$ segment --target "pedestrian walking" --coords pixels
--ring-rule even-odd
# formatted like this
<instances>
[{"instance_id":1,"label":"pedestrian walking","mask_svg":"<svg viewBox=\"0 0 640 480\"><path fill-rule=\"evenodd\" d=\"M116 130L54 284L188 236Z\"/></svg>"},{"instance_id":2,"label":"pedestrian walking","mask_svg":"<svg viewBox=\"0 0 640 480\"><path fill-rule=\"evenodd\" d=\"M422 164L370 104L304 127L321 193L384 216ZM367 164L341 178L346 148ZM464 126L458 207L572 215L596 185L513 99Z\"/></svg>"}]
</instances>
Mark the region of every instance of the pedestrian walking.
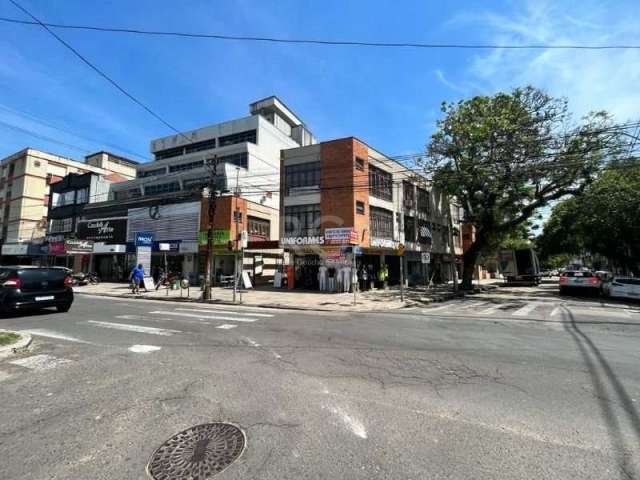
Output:
<instances>
[{"instance_id":1,"label":"pedestrian walking","mask_svg":"<svg viewBox=\"0 0 640 480\"><path fill-rule=\"evenodd\" d=\"M144 268L142 264L138 264L137 266L133 268L130 274L129 279L132 285L132 291L135 295L140 293L140 284L142 284L144 288Z\"/></svg>"}]
</instances>

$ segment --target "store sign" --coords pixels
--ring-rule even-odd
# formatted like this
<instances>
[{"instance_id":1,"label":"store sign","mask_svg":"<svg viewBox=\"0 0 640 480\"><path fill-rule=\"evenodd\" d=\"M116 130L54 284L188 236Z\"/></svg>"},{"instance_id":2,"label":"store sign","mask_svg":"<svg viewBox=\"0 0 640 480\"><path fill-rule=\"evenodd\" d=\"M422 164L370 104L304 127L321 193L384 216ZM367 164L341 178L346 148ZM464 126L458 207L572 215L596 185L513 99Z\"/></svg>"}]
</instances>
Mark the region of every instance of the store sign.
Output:
<instances>
[{"instance_id":1,"label":"store sign","mask_svg":"<svg viewBox=\"0 0 640 480\"><path fill-rule=\"evenodd\" d=\"M151 207L139 207L128 209L128 220L127 241L135 241L136 232L146 232L152 234L158 240L178 239L195 241L200 227L200 201L155 206Z\"/></svg>"},{"instance_id":2,"label":"store sign","mask_svg":"<svg viewBox=\"0 0 640 480\"><path fill-rule=\"evenodd\" d=\"M226 229L224 230L213 230L213 245L224 245L231 240L231 230ZM198 233L197 240L199 245L207 245L208 241L208 230L203 230Z\"/></svg>"},{"instance_id":3,"label":"store sign","mask_svg":"<svg viewBox=\"0 0 640 480\"><path fill-rule=\"evenodd\" d=\"M64 235L56 234L58 235L47 235L45 236L45 240L47 243L64 242Z\"/></svg>"},{"instance_id":4,"label":"store sign","mask_svg":"<svg viewBox=\"0 0 640 480\"><path fill-rule=\"evenodd\" d=\"M137 232L135 238L135 245L138 246L151 247L153 243L153 239L154 237L152 233L146 232Z\"/></svg>"},{"instance_id":5,"label":"store sign","mask_svg":"<svg viewBox=\"0 0 640 480\"><path fill-rule=\"evenodd\" d=\"M64 243L64 247L67 254L86 254L93 253L93 241L89 240L85 240L67 239Z\"/></svg>"},{"instance_id":6,"label":"store sign","mask_svg":"<svg viewBox=\"0 0 640 480\"><path fill-rule=\"evenodd\" d=\"M400 245L398 241L395 241L391 239L377 238L373 237L375 238L371 238L370 243L371 247L378 248L382 248L397 249Z\"/></svg>"},{"instance_id":7,"label":"store sign","mask_svg":"<svg viewBox=\"0 0 640 480\"><path fill-rule=\"evenodd\" d=\"M127 219L112 219L108 220L92 220L78 223L77 237L83 239L104 242L123 244L126 243L126 237Z\"/></svg>"},{"instance_id":8,"label":"store sign","mask_svg":"<svg viewBox=\"0 0 640 480\"><path fill-rule=\"evenodd\" d=\"M126 245L122 244L118 245L114 244L94 243L93 253L126 253Z\"/></svg>"},{"instance_id":9,"label":"store sign","mask_svg":"<svg viewBox=\"0 0 640 480\"><path fill-rule=\"evenodd\" d=\"M198 251L198 243L196 242L188 241L186 242L181 242L179 246L179 252L182 253L197 253Z\"/></svg>"},{"instance_id":10,"label":"store sign","mask_svg":"<svg viewBox=\"0 0 640 480\"><path fill-rule=\"evenodd\" d=\"M2 255L26 255L28 251L28 244L6 244L2 246Z\"/></svg>"},{"instance_id":11,"label":"store sign","mask_svg":"<svg viewBox=\"0 0 640 480\"><path fill-rule=\"evenodd\" d=\"M329 228L325 229L324 235L325 239L325 243L335 245L344 245L357 242L357 232L353 228L349 227L345 227L341 228Z\"/></svg>"},{"instance_id":12,"label":"store sign","mask_svg":"<svg viewBox=\"0 0 640 480\"><path fill-rule=\"evenodd\" d=\"M424 264L429 264L431 260L430 256L430 252L422 252L421 255L421 263Z\"/></svg>"},{"instance_id":13,"label":"store sign","mask_svg":"<svg viewBox=\"0 0 640 480\"><path fill-rule=\"evenodd\" d=\"M325 241L324 236L308 236L304 237L283 237L281 240L281 246L289 246L312 245L324 245Z\"/></svg>"},{"instance_id":14,"label":"store sign","mask_svg":"<svg viewBox=\"0 0 640 480\"><path fill-rule=\"evenodd\" d=\"M159 243L158 245L158 249L161 251L170 251L171 249L171 244L169 243Z\"/></svg>"},{"instance_id":15,"label":"store sign","mask_svg":"<svg viewBox=\"0 0 640 480\"><path fill-rule=\"evenodd\" d=\"M53 242L49 243L49 255L63 255L65 252L65 242L63 241L55 241L57 242Z\"/></svg>"}]
</instances>

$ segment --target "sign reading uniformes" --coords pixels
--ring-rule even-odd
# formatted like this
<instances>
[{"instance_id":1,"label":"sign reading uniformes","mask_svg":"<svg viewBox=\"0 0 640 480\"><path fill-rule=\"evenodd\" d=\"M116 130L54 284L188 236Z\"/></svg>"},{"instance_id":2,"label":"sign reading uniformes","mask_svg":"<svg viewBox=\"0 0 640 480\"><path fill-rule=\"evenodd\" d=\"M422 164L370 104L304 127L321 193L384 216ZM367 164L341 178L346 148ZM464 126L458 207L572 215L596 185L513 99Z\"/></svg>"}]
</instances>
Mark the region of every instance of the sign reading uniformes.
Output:
<instances>
[{"instance_id":1,"label":"sign reading uniformes","mask_svg":"<svg viewBox=\"0 0 640 480\"><path fill-rule=\"evenodd\" d=\"M79 222L77 234L78 238L82 239L108 243L121 244L126 243L126 239L127 219L107 219L105 220L92 220Z\"/></svg>"},{"instance_id":2,"label":"sign reading uniformes","mask_svg":"<svg viewBox=\"0 0 640 480\"><path fill-rule=\"evenodd\" d=\"M284 246L309 245L325 245L324 236L307 236L305 237L283 237L280 243Z\"/></svg>"}]
</instances>

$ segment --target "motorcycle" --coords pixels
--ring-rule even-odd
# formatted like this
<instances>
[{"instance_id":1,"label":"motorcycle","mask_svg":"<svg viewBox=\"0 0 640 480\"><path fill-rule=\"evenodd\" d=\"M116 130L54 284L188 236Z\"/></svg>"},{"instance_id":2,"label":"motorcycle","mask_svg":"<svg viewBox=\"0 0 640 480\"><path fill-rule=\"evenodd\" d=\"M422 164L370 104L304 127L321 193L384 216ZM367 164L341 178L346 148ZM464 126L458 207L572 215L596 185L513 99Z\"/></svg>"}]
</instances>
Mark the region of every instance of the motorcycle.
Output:
<instances>
[{"instance_id":1,"label":"motorcycle","mask_svg":"<svg viewBox=\"0 0 640 480\"><path fill-rule=\"evenodd\" d=\"M72 281L72 286L83 286L89 284L96 285L100 283L100 280L96 273L92 272L84 273L86 272L76 272L71 275Z\"/></svg>"}]
</instances>

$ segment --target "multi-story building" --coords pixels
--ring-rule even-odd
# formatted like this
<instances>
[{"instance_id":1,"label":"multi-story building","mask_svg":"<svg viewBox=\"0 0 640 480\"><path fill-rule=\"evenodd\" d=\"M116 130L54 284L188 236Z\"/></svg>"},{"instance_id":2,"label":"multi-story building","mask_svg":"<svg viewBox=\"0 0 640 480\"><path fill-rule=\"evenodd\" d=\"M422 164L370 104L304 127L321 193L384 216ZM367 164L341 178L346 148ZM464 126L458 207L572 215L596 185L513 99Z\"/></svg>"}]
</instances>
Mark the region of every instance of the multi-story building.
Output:
<instances>
[{"instance_id":1,"label":"multi-story building","mask_svg":"<svg viewBox=\"0 0 640 480\"><path fill-rule=\"evenodd\" d=\"M106 175L115 172L126 178L134 178L136 162L103 151L86 157L84 163L30 148L26 148L0 161L0 220L2 244L2 263L31 263L32 256L41 254L40 245L46 232L50 189L50 185L60 180L70 173L82 173L91 172L101 175Z\"/></svg>"},{"instance_id":2,"label":"multi-story building","mask_svg":"<svg viewBox=\"0 0 640 480\"><path fill-rule=\"evenodd\" d=\"M128 217L126 248L131 252L136 232L143 231L154 235L152 266L163 266L166 258L170 271L186 273L193 278L198 273L204 272L205 246L195 243L199 232L208 229L208 198L202 194L214 173L217 193L215 220L217 250L214 271L226 275L233 272L235 251L227 249L228 240L235 240L239 231L248 230L249 240L248 258L252 253L252 242L256 242L255 246L277 246L279 230L280 150L314 144L315 140L300 118L274 95L250 104L250 115L245 117L150 141L150 149L156 160L139 165L136 179L112 185L109 201L87 206L84 211L85 219L96 221L108 218ZM214 171L211 164L217 164Z\"/></svg>"},{"instance_id":3,"label":"multi-story building","mask_svg":"<svg viewBox=\"0 0 640 480\"><path fill-rule=\"evenodd\" d=\"M102 245L124 243L127 222L126 218L110 218L96 223L84 220L84 210L88 205L105 201L108 197L111 184L127 180L119 173L101 175L90 172L84 174L72 173L50 186L48 213L47 242L48 264L65 266L77 271L85 271L94 270L91 259L93 253L99 253ZM103 279L115 278L115 264L113 269L99 269ZM107 252L111 253L111 249L106 248Z\"/></svg>"},{"instance_id":4,"label":"multi-story building","mask_svg":"<svg viewBox=\"0 0 640 480\"><path fill-rule=\"evenodd\" d=\"M449 201L430 187L426 179L356 138L350 137L282 151L281 161L281 244L287 250L293 276L288 283L308 288L318 288L319 269L326 267L333 271L354 266L352 252L356 253L356 267L359 271L366 270L370 281L378 278L378 272L386 265L389 283L399 283L401 276L401 261L407 280L415 282L420 281L427 271L422 262L422 253L429 253L431 257L431 270L437 280L444 281L449 279L456 258L449 235L459 236L459 228L451 231Z\"/></svg>"}]
</instances>

